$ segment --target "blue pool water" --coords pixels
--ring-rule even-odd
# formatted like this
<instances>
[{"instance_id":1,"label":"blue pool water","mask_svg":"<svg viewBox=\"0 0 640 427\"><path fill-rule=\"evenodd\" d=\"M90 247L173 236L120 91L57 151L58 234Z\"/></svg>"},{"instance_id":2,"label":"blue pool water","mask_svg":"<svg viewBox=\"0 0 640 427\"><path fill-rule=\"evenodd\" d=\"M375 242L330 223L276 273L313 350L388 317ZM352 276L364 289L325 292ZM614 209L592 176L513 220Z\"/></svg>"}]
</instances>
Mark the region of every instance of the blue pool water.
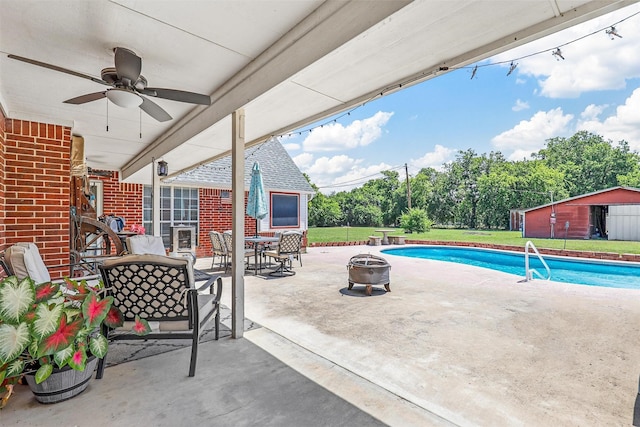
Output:
<instances>
[{"instance_id":1,"label":"blue pool water","mask_svg":"<svg viewBox=\"0 0 640 427\"><path fill-rule=\"evenodd\" d=\"M551 281L604 287L640 289L640 265L632 263L623 263L569 259L543 255L551 271ZM492 269L525 277L524 254L477 248L466 248L442 246L424 246L420 247L397 248L382 250L385 254L436 260L459 263ZM546 277L546 271L541 263L534 254L530 259L530 267L535 269Z\"/></svg>"}]
</instances>

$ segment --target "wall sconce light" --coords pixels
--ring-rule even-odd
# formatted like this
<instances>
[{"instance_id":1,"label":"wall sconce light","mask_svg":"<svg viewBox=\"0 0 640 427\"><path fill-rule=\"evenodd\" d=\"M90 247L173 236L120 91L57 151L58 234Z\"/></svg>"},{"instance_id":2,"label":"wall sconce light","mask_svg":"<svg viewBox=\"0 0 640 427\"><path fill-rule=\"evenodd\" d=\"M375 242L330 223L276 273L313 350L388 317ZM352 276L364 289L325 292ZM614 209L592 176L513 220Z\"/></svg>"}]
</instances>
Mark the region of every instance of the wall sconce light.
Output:
<instances>
[{"instance_id":1,"label":"wall sconce light","mask_svg":"<svg viewBox=\"0 0 640 427\"><path fill-rule=\"evenodd\" d=\"M167 176L168 174L168 166L167 162L163 161L159 161L157 165L157 175L160 176Z\"/></svg>"}]
</instances>

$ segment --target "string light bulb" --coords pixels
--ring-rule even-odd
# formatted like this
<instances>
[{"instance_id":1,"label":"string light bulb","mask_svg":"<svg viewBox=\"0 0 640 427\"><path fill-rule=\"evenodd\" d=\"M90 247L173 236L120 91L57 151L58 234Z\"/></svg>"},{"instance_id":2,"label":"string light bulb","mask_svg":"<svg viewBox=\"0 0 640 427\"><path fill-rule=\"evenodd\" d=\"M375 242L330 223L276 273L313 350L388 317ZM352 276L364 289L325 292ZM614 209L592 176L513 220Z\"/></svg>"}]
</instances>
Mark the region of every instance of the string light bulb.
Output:
<instances>
[{"instance_id":1,"label":"string light bulb","mask_svg":"<svg viewBox=\"0 0 640 427\"><path fill-rule=\"evenodd\" d=\"M622 38L622 36L617 32L615 27L611 25L610 29L608 29L606 30L606 34L609 35L610 39L614 41L615 37Z\"/></svg>"},{"instance_id":2,"label":"string light bulb","mask_svg":"<svg viewBox=\"0 0 640 427\"><path fill-rule=\"evenodd\" d=\"M561 60L559 59L565 60L564 56L563 56L561 51L560 48L556 48L553 52L552 55L555 56L557 61Z\"/></svg>"}]
</instances>

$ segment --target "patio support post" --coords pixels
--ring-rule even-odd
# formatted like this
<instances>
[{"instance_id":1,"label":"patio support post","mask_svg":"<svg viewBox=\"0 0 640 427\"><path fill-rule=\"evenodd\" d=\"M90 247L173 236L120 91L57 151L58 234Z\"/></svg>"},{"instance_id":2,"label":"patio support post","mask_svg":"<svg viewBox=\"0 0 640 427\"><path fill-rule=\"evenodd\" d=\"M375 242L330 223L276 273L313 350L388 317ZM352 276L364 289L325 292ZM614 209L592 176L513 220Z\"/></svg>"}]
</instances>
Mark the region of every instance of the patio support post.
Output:
<instances>
[{"instance_id":1,"label":"patio support post","mask_svg":"<svg viewBox=\"0 0 640 427\"><path fill-rule=\"evenodd\" d=\"M156 172L156 162L153 158L151 165L151 171L152 179L151 188L152 210L152 236L161 236L160 221L160 178Z\"/></svg>"},{"instance_id":2,"label":"patio support post","mask_svg":"<svg viewBox=\"0 0 640 427\"><path fill-rule=\"evenodd\" d=\"M244 134L245 114L243 109L238 109L232 113L232 237L233 241L232 268L232 299L231 303L232 319L232 338L242 338L244 329L244 241L245 229L244 225L245 209L245 186L244 182L245 168L244 149L245 139Z\"/></svg>"}]
</instances>

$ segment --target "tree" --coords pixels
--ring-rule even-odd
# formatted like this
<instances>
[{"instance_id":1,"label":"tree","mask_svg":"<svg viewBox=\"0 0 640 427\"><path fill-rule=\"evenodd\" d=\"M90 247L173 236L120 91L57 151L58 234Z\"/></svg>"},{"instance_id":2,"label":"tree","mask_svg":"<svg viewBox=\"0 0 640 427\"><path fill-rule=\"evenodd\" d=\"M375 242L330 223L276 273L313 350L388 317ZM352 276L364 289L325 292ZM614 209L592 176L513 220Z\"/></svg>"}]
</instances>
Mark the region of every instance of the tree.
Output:
<instances>
[{"instance_id":1,"label":"tree","mask_svg":"<svg viewBox=\"0 0 640 427\"><path fill-rule=\"evenodd\" d=\"M618 176L625 176L637 170L640 158L636 152L631 152L627 142L621 141L614 147L612 141L606 141L600 136L585 131L581 131L568 138L557 137L548 140L545 148L534 154L534 158L542 160L550 167L563 173L570 197L592 192L619 185Z\"/></svg>"}]
</instances>

